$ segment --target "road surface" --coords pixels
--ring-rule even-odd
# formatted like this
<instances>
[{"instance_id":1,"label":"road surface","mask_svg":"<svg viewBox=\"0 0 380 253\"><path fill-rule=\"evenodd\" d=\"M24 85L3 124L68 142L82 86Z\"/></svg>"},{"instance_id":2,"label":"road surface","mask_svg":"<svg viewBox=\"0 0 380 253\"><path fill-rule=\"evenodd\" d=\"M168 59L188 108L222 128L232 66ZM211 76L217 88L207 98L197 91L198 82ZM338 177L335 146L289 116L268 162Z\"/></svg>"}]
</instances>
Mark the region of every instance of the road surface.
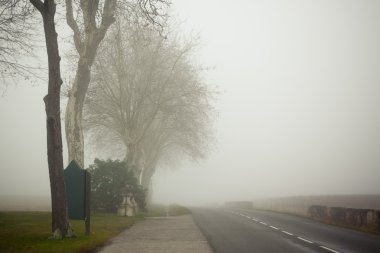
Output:
<instances>
[{"instance_id":1,"label":"road surface","mask_svg":"<svg viewBox=\"0 0 380 253\"><path fill-rule=\"evenodd\" d=\"M196 208L191 210L195 221L206 237L215 253L243 253L248 252L269 253L273 252L294 253L300 252L304 253L311 252L336 253L380 253L380 236L372 235L324 224L300 217L296 216L252 209L238 209L234 210L230 209L206 209Z\"/></svg>"}]
</instances>

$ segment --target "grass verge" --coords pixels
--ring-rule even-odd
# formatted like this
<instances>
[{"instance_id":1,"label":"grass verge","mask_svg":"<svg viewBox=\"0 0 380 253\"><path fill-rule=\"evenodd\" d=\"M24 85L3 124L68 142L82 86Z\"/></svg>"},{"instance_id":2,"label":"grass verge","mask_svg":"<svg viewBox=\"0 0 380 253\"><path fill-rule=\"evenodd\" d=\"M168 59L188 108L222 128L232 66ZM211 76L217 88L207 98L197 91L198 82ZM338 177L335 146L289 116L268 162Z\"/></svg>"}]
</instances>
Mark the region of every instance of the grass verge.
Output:
<instances>
[{"instance_id":1,"label":"grass verge","mask_svg":"<svg viewBox=\"0 0 380 253\"><path fill-rule=\"evenodd\" d=\"M146 211L142 212L143 216L146 217L163 217L167 216L167 206L158 204L152 204L147 206Z\"/></svg>"},{"instance_id":2,"label":"grass verge","mask_svg":"<svg viewBox=\"0 0 380 253\"><path fill-rule=\"evenodd\" d=\"M174 204L167 206L165 205L153 204L148 206L146 212L142 213L144 217L158 217L173 216L177 216L181 215L190 214L190 213L189 209L183 206L178 205Z\"/></svg>"},{"instance_id":3,"label":"grass verge","mask_svg":"<svg viewBox=\"0 0 380 253\"><path fill-rule=\"evenodd\" d=\"M190 214L190 210L187 208L186 207L174 204L168 207L169 216L177 216L181 215Z\"/></svg>"},{"instance_id":4,"label":"grass verge","mask_svg":"<svg viewBox=\"0 0 380 253\"><path fill-rule=\"evenodd\" d=\"M153 205L148 207L147 211L142 213L135 217L119 217L115 214L106 214L96 213L91 215L91 236L85 236L85 230L84 221L70 221L76 235L76 238L66 238L62 240L49 240L51 225L51 214L48 212L0 212L0 253L74 253L83 253L94 252L94 250L104 245L113 237L117 235L123 230L133 225L136 221L141 220L145 217L176 216L190 213L186 207L175 205L166 206L164 205Z\"/></svg>"},{"instance_id":5,"label":"grass verge","mask_svg":"<svg viewBox=\"0 0 380 253\"><path fill-rule=\"evenodd\" d=\"M0 253L8 252L31 253L38 252L45 253L66 253L77 252L79 253L88 252L106 243L111 238L115 236L125 229L134 224L138 220L142 220L141 216L137 217L119 217L114 214L95 214L91 216L91 236L85 236L84 221L70 221L77 238L66 238L62 240L48 240L49 234L51 227L51 220L50 213L46 212L0 212Z\"/></svg>"}]
</instances>

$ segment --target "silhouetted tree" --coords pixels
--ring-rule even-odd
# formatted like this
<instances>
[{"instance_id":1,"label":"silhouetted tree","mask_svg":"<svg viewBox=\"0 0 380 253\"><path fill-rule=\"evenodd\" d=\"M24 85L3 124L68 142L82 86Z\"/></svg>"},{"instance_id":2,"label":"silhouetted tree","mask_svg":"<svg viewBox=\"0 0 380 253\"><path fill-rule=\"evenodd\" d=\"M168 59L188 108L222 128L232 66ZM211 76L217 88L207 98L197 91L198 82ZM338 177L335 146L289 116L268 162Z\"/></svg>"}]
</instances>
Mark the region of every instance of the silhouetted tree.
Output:
<instances>
[{"instance_id":1,"label":"silhouetted tree","mask_svg":"<svg viewBox=\"0 0 380 253\"><path fill-rule=\"evenodd\" d=\"M52 227L53 237L58 239L64 236L71 236L72 232L69 223L67 210L67 206L63 166L61 129L60 106L60 89L62 84L60 68L60 59L57 39L58 35L55 28L55 19L56 5L54 0L30 0L34 7L41 13L43 21L48 61L49 80L48 81L48 93L44 98L46 114L47 139L48 159L52 206Z\"/></svg>"}]
</instances>

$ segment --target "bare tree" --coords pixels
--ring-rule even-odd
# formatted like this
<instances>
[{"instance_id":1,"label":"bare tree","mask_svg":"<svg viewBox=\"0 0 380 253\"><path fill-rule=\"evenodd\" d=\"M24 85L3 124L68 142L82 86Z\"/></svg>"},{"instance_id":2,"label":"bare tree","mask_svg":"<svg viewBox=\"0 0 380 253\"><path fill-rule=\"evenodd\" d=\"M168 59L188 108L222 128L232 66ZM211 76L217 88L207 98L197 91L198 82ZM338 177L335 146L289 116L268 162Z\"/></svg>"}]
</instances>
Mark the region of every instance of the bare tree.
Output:
<instances>
[{"instance_id":1,"label":"bare tree","mask_svg":"<svg viewBox=\"0 0 380 253\"><path fill-rule=\"evenodd\" d=\"M3 83L7 83L11 79L17 76L22 76L27 78L31 75L35 75L33 68L25 63L20 62L20 58L31 55L36 45L30 42L34 37L35 26L34 11L34 7L28 1L22 0L0 0L0 76L2 79Z\"/></svg>"},{"instance_id":2,"label":"bare tree","mask_svg":"<svg viewBox=\"0 0 380 253\"><path fill-rule=\"evenodd\" d=\"M169 39L161 36L154 30L137 18L119 22L112 28L112 32L102 48L94 65L93 85L88 93L85 112L86 124L96 139L103 138L119 141L111 145L121 145L126 153L125 160L143 185L147 187L159 161L165 157L174 154L178 155L182 152L194 158L200 158L205 154L210 136L210 130L209 125L213 109L209 101L213 93L202 81L200 77L200 71L191 61L191 54L194 50L196 43L192 40L181 42L174 34L169 34Z\"/></svg>"},{"instance_id":3,"label":"bare tree","mask_svg":"<svg viewBox=\"0 0 380 253\"><path fill-rule=\"evenodd\" d=\"M128 1L106 0L102 1L96 0L79 0L77 4L71 0L66 0L66 16L67 22L73 31L74 44L79 56L77 66L76 74L71 88L68 94L69 97L66 109L65 122L66 137L67 139L69 160L76 160L83 168L84 164L84 142L82 124L82 114L84 101L91 79L91 69L100 43L104 38L108 29L115 20L115 15L118 8L123 9L126 14L131 10L139 8L151 22L155 22L155 17L163 15L159 6L168 4L167 0L132 0ZM76 20L74 17L74 12L76 15Z\"/></svg>"},{"instance_id":4,"label":"bare tree","mask_svg":"<svg viewBox=\"0 0 380 253\"><path fill-rule=\"evenodd\" d=\"M57 39L58 35L55 28L55 19L56 5L54 0L30 0L34 7L41 13L43 21L48 61L49 80L48 83L48 93L44 98L46 114L47 139L48 159L52 206L52 229L53 237L58 239L64 236L71 236L72 232L70 227L68 218L66 196L64 176L63 166L62 145L61 129L60 106L60 90L62 83L60 69L60 59Z\"/></svg>"}]
</instances>

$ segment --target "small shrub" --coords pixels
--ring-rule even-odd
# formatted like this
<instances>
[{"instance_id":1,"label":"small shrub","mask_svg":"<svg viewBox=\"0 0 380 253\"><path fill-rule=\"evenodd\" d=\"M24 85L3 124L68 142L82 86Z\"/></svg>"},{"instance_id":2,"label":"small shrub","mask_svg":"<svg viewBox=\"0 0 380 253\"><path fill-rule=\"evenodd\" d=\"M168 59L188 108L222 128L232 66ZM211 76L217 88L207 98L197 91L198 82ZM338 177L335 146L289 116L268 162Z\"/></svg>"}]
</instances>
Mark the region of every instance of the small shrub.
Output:
<instances>
[{"instance_id":1,"label":"small shrub","mask_svg":"<svg viewBox=\"0 0 380 253\"><path fill-rule=\"evenodd\" d=\"M136 201L140 209L144 209L146 205L145 199L146 197L146 190L140 185L138 183L137 179L133 176L133 172L129 170L126 162L117 160L105 160L95 159L93 164L89 166L88 170L91 174L91 207L93 211L110 212L116 212L118 207L122 201L126 186L131 190L134 195Z\"/></svg>"}]
</instances>

